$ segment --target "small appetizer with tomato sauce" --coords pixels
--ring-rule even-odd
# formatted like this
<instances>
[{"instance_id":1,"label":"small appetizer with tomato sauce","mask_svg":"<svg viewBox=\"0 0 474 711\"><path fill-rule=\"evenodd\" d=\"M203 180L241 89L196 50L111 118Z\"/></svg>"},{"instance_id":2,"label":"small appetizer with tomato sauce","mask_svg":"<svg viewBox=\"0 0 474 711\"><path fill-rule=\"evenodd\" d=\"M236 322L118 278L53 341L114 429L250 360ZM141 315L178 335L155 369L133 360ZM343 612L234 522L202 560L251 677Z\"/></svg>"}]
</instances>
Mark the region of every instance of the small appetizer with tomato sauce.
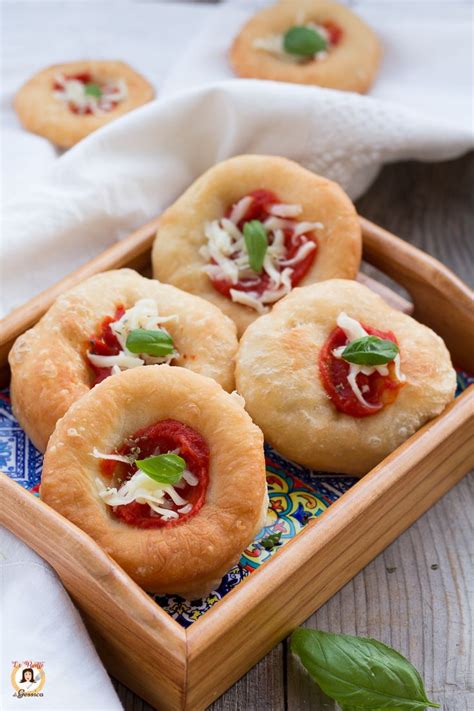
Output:
<instances>
[{"instance_id":1,"label":"small appetizer with tomato sauce","mask_svg":"<svg viewBox=\"0 0 474 711\"><path fill-rule=\"evenodd\" d=\"M48 139L59 147L68 148L98 128L132 110L152 100L155 94L152 85L128 65L119 61L77 61L64 64L51 66L39 72L26 82L17 93L14 100L14 107L24 128Z\"/></svg>"},{"instance_id":2,"label":"small appetizer with tomato sauce","mask_svg":"<svg viewBox=\"0 0 474 711\"><path fill-rule=\"evenodd\" d=\"M12 405L17 419L35 445L43 452L58 419L62 417L74 401L81 397L103 380L124 370L155 364L167 364L181 366L214 379L226 390L232 391L234 384L234 356L238 347L234 323L209 302L170 286L142 276L130 269L122 269L93 276L59 297L38 324L18 338L9 354Z\"/></svg>"},{"instance_id":3,"label":"small appetizer with tomato sauce","mask_svg":"<svg viewBox=\"0 0 474 711\"><path fill-rule=\"evenodd\" d=\"M295 290L276 305L270 314L261 317L248 328L241 340L237 357L236 376L237 390L244 397L249 414L262 429L266 440L286 457L312 469L359 475L365 474L428 421L441 413L455 395L456 375L444 342L432 330L393 308L365 286L350 280L331 280Z\"/></svg>"},{"instance_id":4,"label":"small appetizer with tomato sauce","mask_svg":"<svg viewBox=\"0 0 474 711\"><path fill-rule=\"evenodd\" d=\"M240 397L226 393L215 381L183 368L157 365L128 370L105 380L75 403L58 423L45 454L40 495L44 501L87 533L140 585L148 592L178 594L189 599L201 598L216 587L224 574L234 565L265 523L268 503L262 433L245 411Z\"/></svg>"},{"instance_id":5,"label":"small appetizer with tomato sauce","mask_svg":"<svg viewBox=\"0 0 474 711\"><path fill-rule=\"evenodd\" d=\"M211 301L235 321L239 335L261 314L268 312L273 305L296 286L330 278L356 278L361 258L361 231L354 205L338 185L303 168L293 161L273 156L248 155L235 157L216 165L199 178L161 217L152 253L154 277Z\"/></svg>"},{"instance_id":6,"label":"small appetizer with tomato sauce","mask_svg":"<svg viewBox=\"0 0 474 711\"><path fill-rule=\"evenodd\" d=\"M262 10L250 19L237 36L230 50L230 62L236 74L242 77L316 85L323 87L365 93L374 82L381 58L381 47L376 36L370 28L347 7L325 0L283 0L275 5Z\"/></svg>"}]
</instances>

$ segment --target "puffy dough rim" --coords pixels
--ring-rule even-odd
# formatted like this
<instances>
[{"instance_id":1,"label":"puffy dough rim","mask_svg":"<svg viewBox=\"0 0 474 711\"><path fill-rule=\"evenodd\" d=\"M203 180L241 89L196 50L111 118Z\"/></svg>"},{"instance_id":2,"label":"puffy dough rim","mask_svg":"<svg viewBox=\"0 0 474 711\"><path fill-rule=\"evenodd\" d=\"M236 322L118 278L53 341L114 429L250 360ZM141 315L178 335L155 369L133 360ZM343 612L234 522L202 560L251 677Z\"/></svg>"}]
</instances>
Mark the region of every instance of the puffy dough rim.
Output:
<instances>
[{"instance_id":1,"label":"puffy dough rim","mask_svg":"<svg viewBox=\"0 0 474 711\"><path fill-rule=\"evenodd\" d=\"M230 62L236 74L245 77L314 85L330 88L365 93L373 84L380 63L382 52L380 43L372 29L348 8L325 0L320 0L316 3L312 0L284 0L274 6L261 10L248 21L234 40L229 52ZM331 50L330 56L323 61L300 65L284 62L277 57L253 47L254 40L271 34L284 32L293 25L302 23L298 16L304 12L308 20L316 22L335 21L344 31L343 42Z\"/></svg>"},{"instance_id":2,"label":"puffy dough rim","mask_svg":"<svg viewBox=\"0 0 474 711\"><path fill-rule=\"evenodd\" d=\"M96 129L153 99L155 94L154 88L146 79L124 62L116 61L87 60L54 65L43 69L28 80L18 91L14 99L14 107L23 126L26 130L44 137L60 147L69 148ZM114 110L100 116L90 115L79 116L73 113L60 101L53 98L51 84L58 71L73 74L89 72L102 79L124 79L127 84L128 95Z\"/></svg>"},{"instance_id":3,"label":"puffy dough rim","mask_svg":"<svg viewBox=\"0 0 474 711\"><path fill-rule=\"evenodd\" d=\"M90 535L137 583L150 592L179 594L192 599L209 591L236 561L261 528L267 508L267 494L262 432L253 423L240 402L210 379L179 367L151 366L127 371L104 381L73 405L57 426L46 451L40 494L43 500ZM205 505L194 517L172 528L154 529L134 528L112 517L96 492L95 479L100 476L99 461L90 455L95 446L101 451L112 451L123 443L124 439L140 429L165 418L173 418L199 431L208 443L210 451L209 485Z\"/></svg>"},{"instance_id":4,"label":"puffy dough rim","mask_svg":"<svg viewBox=\"0 0 474 711\"><path fill-rule=\"evenodd\" d=\"M129 269L121 269L98 274L86 280L60 296L37 324L18 338L9 354L11 373L11 396L14 413L22 427L39 450L43 451L58 419L63 416L72 403L90 390L91 374L85 359L88 338L95 332L105 316L113 315L118 304L131 307L140 298L152 298L156 300L161 315L178 314L178 323L170 322L167 327L174 339L180 355L175 364L213 378L225 389L231 391L234 386L234 357L238 346L234 324L214 306L203 299L152 279L148 279Z\"/></svg>"},{"instance_id":5,"label":"puffy dough rim","mask_svg":"<svg viewBox=\"0 0 474 711\"><path fill-rule=\"evenodd\" d=\"M198 295L215 304L235 322L239 336L258 317L258 313L250 308L234 302L217 292L202 269L206 262L199 254L199 248L206 243L203 227L205 222L221 217L229 206L252 190L262 188L275 191L284 202L302 204L303 214L297 219L323 222L325 229L317 231L318 251L314 264L299 284L304 285L325 279L336 278L355 278L359 269L362 247L361 230L355 207L339 185L304 168L295 162L281 157L257 155L242 155L218 163L197 179L161 216L152 252L153 273L156 278Z\"/></svg>"},{"instance_id":6,"label":"puffy dough rim","mask_svg":"<svg viewBox=\"0 0 474 711\"><path fill-rule=\"evenodd\" d=\"M365 286L352 281L332 280L295 290L276 305L271 313L260 318L249 327L241 340L236 360L236 375L237 389L245 399L248 412L262 429L266 440L285 456L306 466L318 470L361 475L366 473L429 420L438 415L453 398L456 385L456 375L444 342L430 329L404 314L393 309ZM375 415L363 418L353 418L336 410L326 393L318 375L318 361L320 349L335 326L337 315L342 311L367 324L383 330L393 330L400 344L402 371L408 379L394 402Z\"/></svg>"}]
</instances>

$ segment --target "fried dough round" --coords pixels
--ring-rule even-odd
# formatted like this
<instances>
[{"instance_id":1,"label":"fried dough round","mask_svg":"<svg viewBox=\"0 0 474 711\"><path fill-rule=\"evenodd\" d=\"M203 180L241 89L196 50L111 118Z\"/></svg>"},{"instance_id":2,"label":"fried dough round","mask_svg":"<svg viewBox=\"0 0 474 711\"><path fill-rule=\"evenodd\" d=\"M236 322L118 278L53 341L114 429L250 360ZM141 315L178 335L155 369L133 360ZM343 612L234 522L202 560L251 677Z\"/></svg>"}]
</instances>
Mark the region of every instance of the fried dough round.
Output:
<instances>
[{"instance_id":1,"label":"fried dough round","mask_svg":"<svg viewBox=\"0 0 474 711\"><path fill-rule=\"evenodd\" d=\"M258 313L250 307L234 302L216 291L203 268L207 263L198 250L207 243L204 230L205 223L222 217L230 206L252 191L262 189L273 191L283 203L300 204L304 210L297 220L322 222L324 228L317 232L317 254L313 264L299 284L304 285L330 278L355 278L359 268L361 256L361 229L353 203L338 185L305 169L295 162L281 157L255 155L244 155L229 159L214 166L194 182L190 187L161 217L152 253L153 272L156 278L202 297L215 304L236 323L239 336L258 317Z\"/></svg>"},{"instance_id":2,"label":"fried dough round","mask_svg":"<svg viewBox=\"0 0 474 711\"><path fill-rule=\"evenodd\" d=\"M428 421L441 413L455 395L456 375L443 340L430 329L404 314L393 309L366 287L353 281L332 280L302 288L297 288L275 306L270 314L262 316L248 328L241 341L237 356L236 379L238 392L245 398L247 410L263 431L266 440L286 457L313 469L359 475L365 474ZM336 320L341 311L368 326L383 330L392 330L400 347L401 369L407 380L394 401L372 416L360 418L340 413L329 398L320 378L318 362L321 349L336 326Z\"/></svg>"},{"instance_id":3,"label":"fried dough round","mask_svg":"<svg viewBox=\"0 0 474 711\"><path fill-rule=\"evenodd\" d=\"M262 435L243 408L240 399L226 393L215 381L182 368L163 365L129 370L103 381L71 407L58 424L46 450L40 493L43 500L87 533L145 590L157 593L177 593L189 599L199 598L210 592L233 565L264 524L268 503ZM99 461L92 456L94 446L102 452L113 452L135 432L167 418L172 418L196 430L206 441L210 450L209 481L204 505L194 516L169 528L140 528L132 526L113 516L97 492L96 479L102 476Z\"/></svg>"},{"instance_id":4,"label":"fried dough round","mask_svg":"<svg viewBox=\"0 0 474 711\"><path fill-rule=\"evenodd\" d=\"M373 83L378 69L381 57L381 46L374 32L347 7L325 0L283 0L275 5L261 10L248 21L237 36L230 50L230 61L236 74L242 77L315 85L342 90L365 93ZM302 63L292 62L254 46L255 41L273 35L283 34L292 27L304 25L309 22L321 25L327 22L335 23L343 32L341 42L330 49L327 57Z\"/></svg>"},{"instance_id":5,"label":"fried dough round","mask_svg":"<svg viewBox=\"0 0 474 711\"><path fill-rule=\"evenodd\" d=\"M173 363L214 379L225 389L231 391L234 385L234 356L238 345L234 323L214 306L206 301L168 285L143 277L133 270L122 269L107 272L91 277L58 298L38 324L17 339L9 355L12 376L11 394L14 413L21 425L35 445L43 452L58 419L62 417L71 405L91 389L94 377L86 356L90 338L97 332L105 317L114 316L118 304L130 309L138 300L146 298L155 300L161 316L177 315L179 319L166 324L179 355Z\"/></svg>"},{"instance_id":6,"label":"fried dough round","mask_svg":"<svg viewBox=\"0 0 474 711\"><path fill-rule=\"evenodd\" d=\"M22 124L26 130L44 137L61 148L69 148L87 135L111 121L152 100L155 93L151 84L127 64L120 61L94 61L79 61L51 66L37 73L22 86L14 98L14 107ZM65 103L53 96L53 86L55 77L59 73L71 75L90 73L95 80L104 83L108 81L124 80L127 87L127 97L112 110L96 115L92 114L82 115L73 113Z\"/></svg>"}]
</instances>

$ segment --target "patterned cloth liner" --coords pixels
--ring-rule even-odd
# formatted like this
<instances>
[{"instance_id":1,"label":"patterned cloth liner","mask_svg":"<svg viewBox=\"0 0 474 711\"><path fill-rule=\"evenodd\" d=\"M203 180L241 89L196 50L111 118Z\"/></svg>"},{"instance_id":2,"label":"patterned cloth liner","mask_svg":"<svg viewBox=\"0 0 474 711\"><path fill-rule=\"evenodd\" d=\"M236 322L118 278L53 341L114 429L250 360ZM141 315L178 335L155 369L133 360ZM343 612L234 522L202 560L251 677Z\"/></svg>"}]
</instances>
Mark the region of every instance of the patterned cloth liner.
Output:
<instances>
[{"instance_id":1,"label":"patterned cloth liner","mask_svg":"<svg viewBox=\"0 0 474 711\"><path fill-rule=\"evenodd\" d=\"M270 503L266 525L244 552L238 564L225 575L217 589L202 600L187 601L178 596L152 596L159 605L184 627L188 627L245 578L274 555L280 547L296 536L302 528L319 516L358 480L354 477L327 474L307 469L285 459L266 444L265 448L268 490ZM29 440L12 414L8 389L0 392L0 469L24 488L38 495L42 466L42 455ZM474 382L474 377L463 371L457 371L458 386L456 396Z\"/></svg>"}]
</instances>

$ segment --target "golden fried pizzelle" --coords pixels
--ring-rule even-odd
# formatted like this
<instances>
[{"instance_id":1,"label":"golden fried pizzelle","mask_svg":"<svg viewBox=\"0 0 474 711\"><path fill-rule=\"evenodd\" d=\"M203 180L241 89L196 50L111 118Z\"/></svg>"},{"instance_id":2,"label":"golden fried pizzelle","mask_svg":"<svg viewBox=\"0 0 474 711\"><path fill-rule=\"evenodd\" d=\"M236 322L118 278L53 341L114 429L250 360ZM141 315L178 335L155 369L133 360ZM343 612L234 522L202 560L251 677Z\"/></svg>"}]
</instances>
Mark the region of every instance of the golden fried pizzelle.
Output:
<instances>
[{"instance_id":1,"label":"golden fried pizzelle","mask_svg":"<svg viewBox=\"0 0 474 711\"><path fill-rule=\"evenodd\" d=\"M22 86L14 98L14 107L22 124L26 130L44 137L61 148L69 148L80 140L107 123L152 100L155 92L151 84L127 64L120 61L88 61L71 62L52 66L37 73ZM94 86L91 96L98 91L97 87L120 81L123 88L120 100L114 107L92 113L78 113L75 104L61 99L55 94L57 77L83 77L90 79L89 84ZM110 100L115 97L111 93Z\"/></svg>"},{"instance_id":2,"label":"golden fried pizzelle","mask_svg":"<svg viewBox=\"0 0 474 711\"><path fill-rule=\"evenodd\" d=\"M238 392L245 398L247 410L263 431L266 440L285 456L308 467L325 471L364 475L429 420L440 414L455 395L456 377L446 345L433 331L406 315L389 307L380 297L361 284L347 280L331 280L295 290L275 306L270 314L261 317L248 328L241 341L237 357L236 378ZM393 402L371 416L357 417L338 411L323 385L319 364L321 350L336 326L336 320L341 312L372 328L393 332L399 344L402 373L406 379Z\"/></svg>"},{"instance_id":3,"label":"golden fried pizzelle","mask_svg":"<svg viewBox=\"0 0 474 711\"><path fill-rule=\"evenodd\" d=\"M39 322L17 339L9 355L12 376L11 393L13 408L18 421L36 446L43 451L58 419L62 417L73 402L87 393L94 383L94 374L86 355L91 337L95 336L105 318L114 316L119 306L128 309L143 299L152 299L162 317L177 316L164 324L171 335L178 354L173 363L214 379L224 388L230 391L234 388L234 357L237 347L236 331L233 322L214 306L206 301L168 285L143 277L133 270L121 269L93 276L59 297Z\"/></svg>"},{"instance_id":4,"label":"golden fried pizzelle","mask_svg":"<svg viewBox=\"0 0 474 711\"><path fill-rule=\"evenodd\" d=\"M190 599L199 598L210 592L230 568L236 564L242 552L264 524L268 505L262 435L243 408L240 398L227 394L215 381L182 368L163 365L125 371L102 382L72 406L58 424L46 450L40 493L43 500L90 535L137 583L150 592L179 594ZM109 484L93 451L112 452L137 431L169 418L182 423L203 437L209 448L209 481L203 506L196 514L169 527L141 528L118 518L99 495L100 483Z\"/></svg>"},{"instance_id":5,"label":"golden fried pizzelle","mask_svg":"<svg viewBox=\"0 0 474 711\"><path fill-rule=\"evenodd\" d=\"M380 43L372 30L347 7L325 0L283 0L275 5L261 10L248 21L235 39L230 50L230 62L236 74L242 77L315 85L323 87L362 93L367 92L373 83L379 66L382 53ZM274 44L276 38L280 38L293 26L314 25L320 28L326 26L336 42L323 55L300 60L282 51L270 51L258 45L263 40Z\"/></svg>"},{"instance_id":6,"label":"golden fried pizzelle","mask_svg":"<svg viewBox=\"0 0 474 711\"><path fill-rule=\"evenodd\" d=\"M233 205L253 191L272 191L282 203L299 205L302 211L297 217L297 225L307 221L320 225L308 238L316 242L317 248L314 262L298 284L303 285L330 278L356 278L361 258L361 230L354 206L342 189L336 183L317 175L288 159L274 156L244 155L229 159L214 166L194 182L191 186L161 217L152 253L153 272L155 277L206 299L216 305L235 322L240 335L259 314L255 309L234 301L217 290L205 270L209 262L202 254L202 249L207 243L205 226L225 216Z\"/></svg>"}]
</instances>

